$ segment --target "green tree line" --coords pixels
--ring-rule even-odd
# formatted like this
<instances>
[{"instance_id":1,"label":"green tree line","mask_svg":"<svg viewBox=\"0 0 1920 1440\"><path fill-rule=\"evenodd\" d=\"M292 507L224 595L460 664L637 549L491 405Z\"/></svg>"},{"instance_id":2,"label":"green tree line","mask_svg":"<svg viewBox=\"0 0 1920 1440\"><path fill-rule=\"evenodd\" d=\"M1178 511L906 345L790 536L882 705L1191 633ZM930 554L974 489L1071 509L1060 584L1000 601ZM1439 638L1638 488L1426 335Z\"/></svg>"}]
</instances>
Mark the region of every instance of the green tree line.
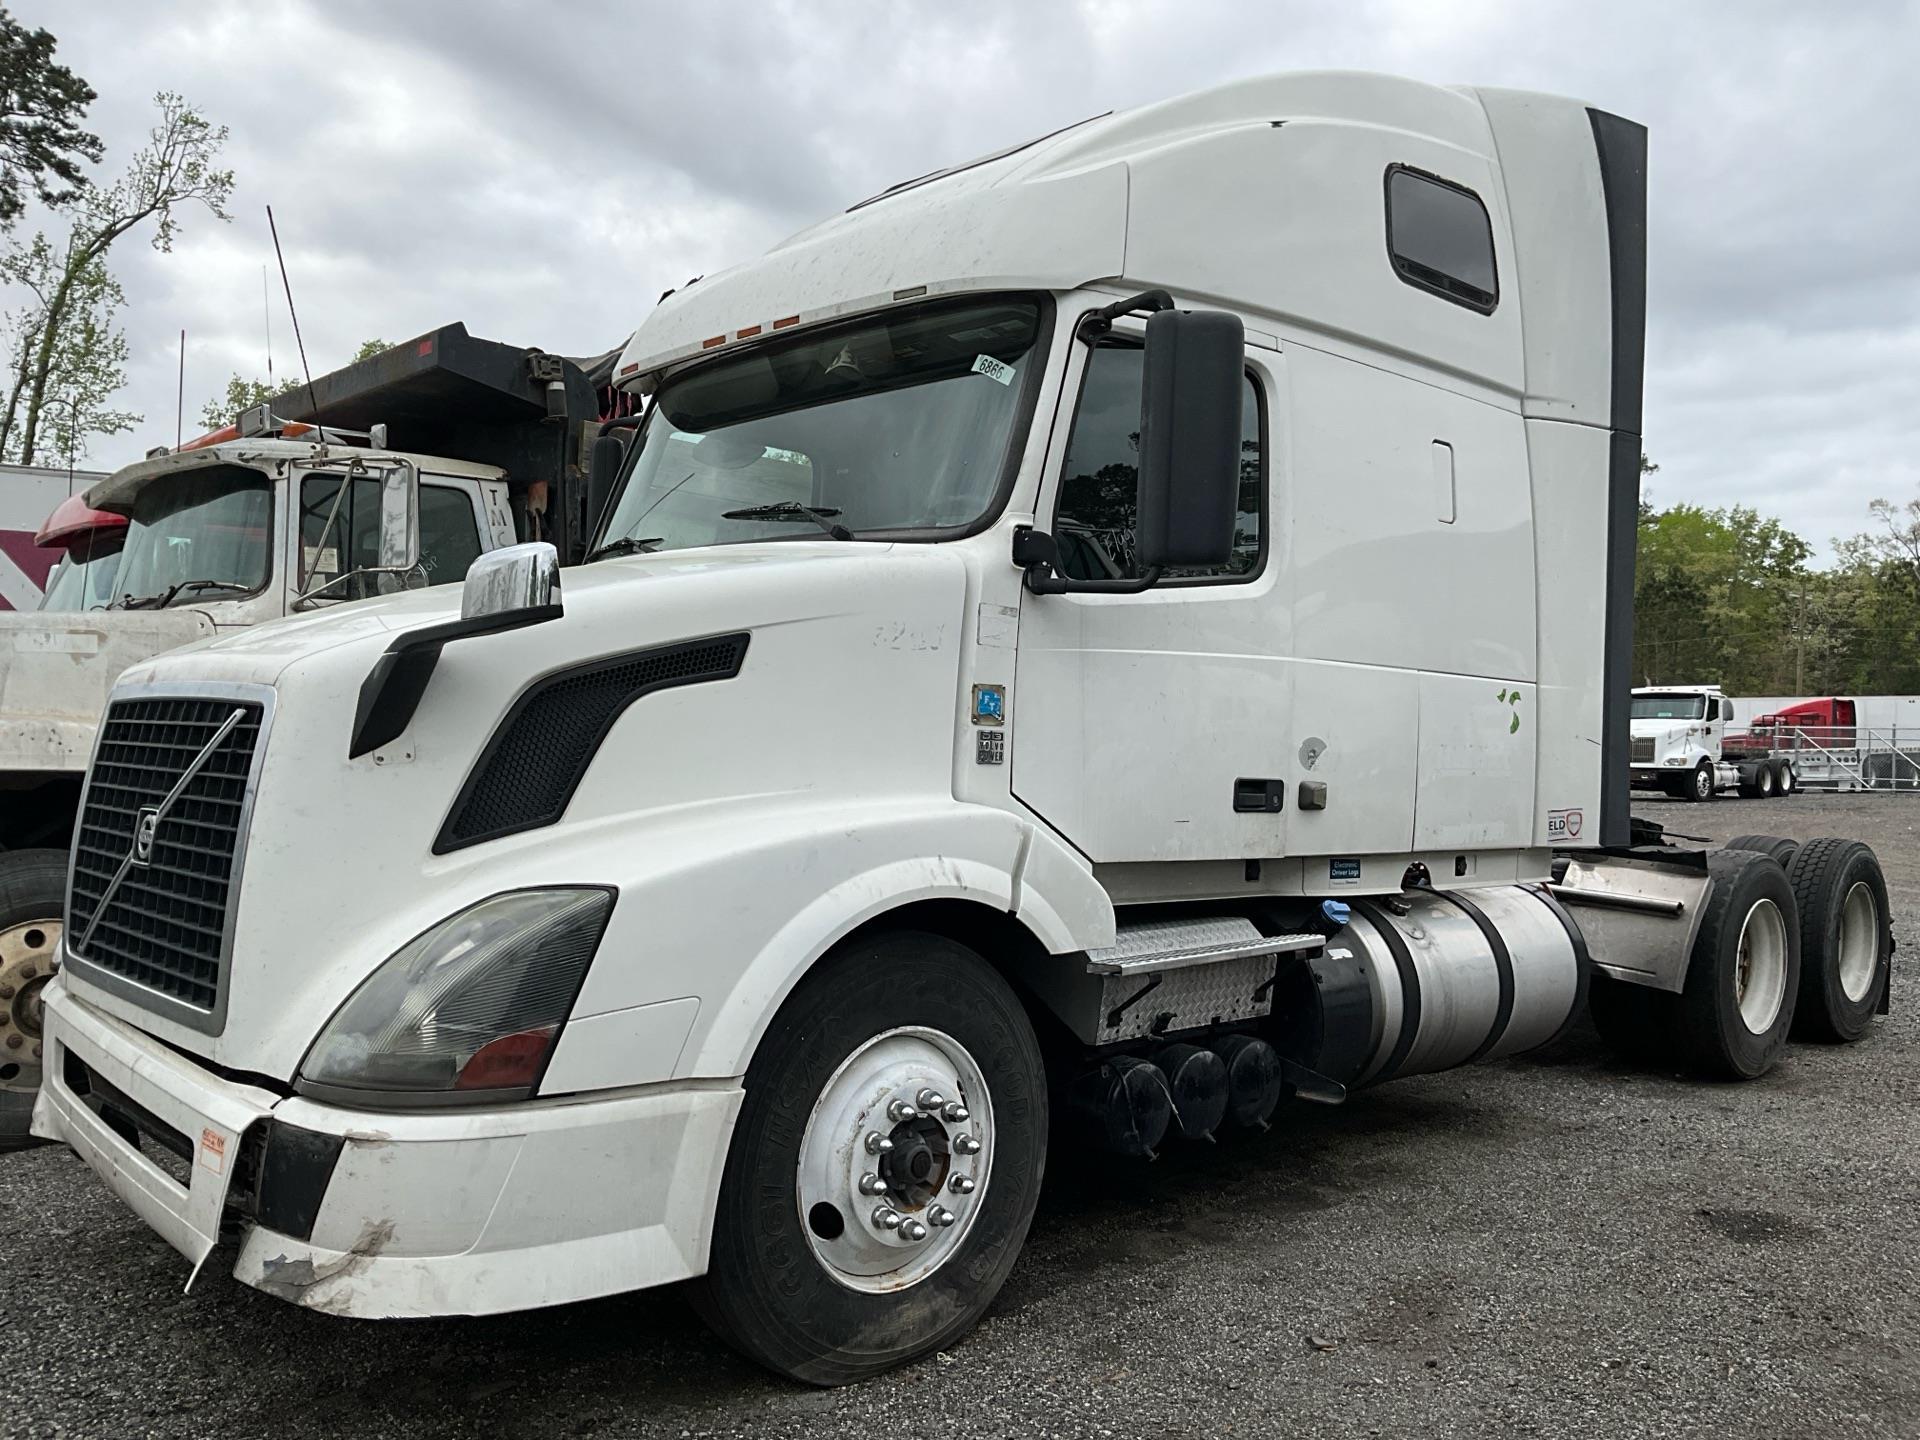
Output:
<instances>
[{"instance_id":1,"label":"green tree line","mask_svg":"<svg viewBox=\"0 0 1920 1440\"><path fill-rule=\"evenodd\" d=\"M1834 563L1822 569L1809 566L1813 547L1779 521L1742 505L1713 510L1680 503L1658 511L1643 501L1639 522L1635 606L1635 684L1718 683L1733 695L1906 694L1920 692L1920 497L1902 504L1874 500L1863 532L1834 542Z\"/></svg>"}]
</instances>

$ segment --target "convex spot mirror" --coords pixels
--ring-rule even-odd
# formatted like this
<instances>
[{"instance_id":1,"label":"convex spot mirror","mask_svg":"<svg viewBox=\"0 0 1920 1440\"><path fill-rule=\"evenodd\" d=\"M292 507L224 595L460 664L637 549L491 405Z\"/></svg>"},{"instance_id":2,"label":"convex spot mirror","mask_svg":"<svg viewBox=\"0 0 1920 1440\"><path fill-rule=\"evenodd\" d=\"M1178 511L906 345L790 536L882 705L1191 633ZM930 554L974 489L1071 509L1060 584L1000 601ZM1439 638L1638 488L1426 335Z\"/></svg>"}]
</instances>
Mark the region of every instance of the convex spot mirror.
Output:
<instances>
[{"instance_id":1,"label":"convex spot mirror","mask_svg":"<svg viewBox=\"0 0 1920 1440\"><path fill-rule=\"evenodd\" d=\"M553 544L537 541L514 545L483 554L471 564L463 581L462 620L555 610L560 604L559 554Z\"/></svg>"},{"instance_id":2,"label":"convex spot mirror","mask_svg":"<svg viewBox=\"0 0 1920 1440\"><path fill-rule=\"evenodd\" d=\"M1145 331L1136 549L1141 569L1218 566L1232 555L1239 496L1245 356L1244 326L1237 316L1223 312L1162 310L1148 318Z\"/></svg>"}]
</instances>

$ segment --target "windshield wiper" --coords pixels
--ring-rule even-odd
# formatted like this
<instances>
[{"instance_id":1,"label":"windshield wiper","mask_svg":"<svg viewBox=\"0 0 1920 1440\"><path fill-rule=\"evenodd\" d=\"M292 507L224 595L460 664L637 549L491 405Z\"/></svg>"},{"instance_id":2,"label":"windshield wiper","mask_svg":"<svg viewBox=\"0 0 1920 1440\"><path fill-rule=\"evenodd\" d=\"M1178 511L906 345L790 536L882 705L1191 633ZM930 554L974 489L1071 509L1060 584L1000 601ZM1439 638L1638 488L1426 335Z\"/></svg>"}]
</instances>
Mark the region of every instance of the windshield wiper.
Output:
<instances>
[{"instance_id":1,"label":"windshield wiper","mask_svg":"<svg viewBox=\"0 0 1920 1440\"><path fill-rule=\"evenodd\" d=\"M843 512L837 508L802 505L796 502L782 502L722 512L720 518L732 520L769 520L804 517L811 519L834 539L851 541L856 538L853 532L832 519Z\"/></svg>"},{"instance_id":2,"label":"windshield wiper","mask_svg":"<svg viewBox=\"0 0 1920 1440\"><path fill-rule=\"evenodd\" d=\"M177 582L158 595L136 597L129 594L122 599L121 608L127 609L148 608L164 608L180 593L191 590L214 589L249 594L255 587L239 583L208 579L198 579Z\"/></svg>"},{"instance_id":3,"label":"windshield wiper","mask_svg":"<svg viewBox=\"0 0 1920 1440\"><path fill-rule=\"evenodd\" d=\"M586 557L586 564L602 558L639 553L651 553L664 542L664 537L652 537L636 538L628 536L611 541L596 549Z\"/></svg>"}]
</instances>

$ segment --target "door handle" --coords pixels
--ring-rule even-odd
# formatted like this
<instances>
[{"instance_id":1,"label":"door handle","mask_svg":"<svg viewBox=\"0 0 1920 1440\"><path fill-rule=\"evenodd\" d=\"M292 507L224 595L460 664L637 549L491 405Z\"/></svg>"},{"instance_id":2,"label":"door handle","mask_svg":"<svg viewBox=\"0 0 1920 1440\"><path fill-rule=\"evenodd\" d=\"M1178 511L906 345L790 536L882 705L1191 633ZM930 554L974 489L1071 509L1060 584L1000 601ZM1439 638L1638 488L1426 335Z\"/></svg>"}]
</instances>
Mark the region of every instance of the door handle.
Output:
<instances>
[{"instance_id":1,"label":"door handle","mask_svg":"<svg viewBox=\"0 0 1920 1440\"><path fill-rule=\"evenodd\" d=\"M1234 782L1233 797L1233 810L1239 813L1278 813L1283 809L1286 785L1284 780L1268 778L1239 778Z\"/></svg>"}]
</instances>

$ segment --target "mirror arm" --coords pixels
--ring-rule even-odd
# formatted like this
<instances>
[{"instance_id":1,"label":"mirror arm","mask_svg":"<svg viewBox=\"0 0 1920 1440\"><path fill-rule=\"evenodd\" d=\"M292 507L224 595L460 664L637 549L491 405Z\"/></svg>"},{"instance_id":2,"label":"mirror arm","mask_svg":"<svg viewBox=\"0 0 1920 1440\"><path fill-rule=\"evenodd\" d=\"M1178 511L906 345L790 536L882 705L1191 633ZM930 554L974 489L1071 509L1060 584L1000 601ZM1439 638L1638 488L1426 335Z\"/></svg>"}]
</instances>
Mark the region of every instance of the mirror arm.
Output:
<instances>
[{"instance_id":1,"label":"mirror arm","mask_svg":"<svg viewBox=\"0 0 1920 1440\"><path fill-rule=\"evenodd\" d=\"M1144 313L1150 314L1175 308L1173 299L1165 289L1156 289L1143 292L1088 313L1079 321L1075 331L1076 339L1090 344L1112 330L1115 319L1129 314Z\"/></svg>"},{"instance_id":2,"label":"mirror arm","mask_svg":"<svg viewBox=\"0 0 1920 1440\"><path fill-rule=\"evenodd\" d=\"M1039 595L1072 593L1137 594L1151 588L1158 582L1161 572L1159 567L1153 567L1137 577L1111 580L1082 580L1060 574L1057 569L1058 547L1050 534L1022 524L1014 529L1012 562L1025 570L1024 584L1030 592Z\"/></svg>"}]
</instances>

